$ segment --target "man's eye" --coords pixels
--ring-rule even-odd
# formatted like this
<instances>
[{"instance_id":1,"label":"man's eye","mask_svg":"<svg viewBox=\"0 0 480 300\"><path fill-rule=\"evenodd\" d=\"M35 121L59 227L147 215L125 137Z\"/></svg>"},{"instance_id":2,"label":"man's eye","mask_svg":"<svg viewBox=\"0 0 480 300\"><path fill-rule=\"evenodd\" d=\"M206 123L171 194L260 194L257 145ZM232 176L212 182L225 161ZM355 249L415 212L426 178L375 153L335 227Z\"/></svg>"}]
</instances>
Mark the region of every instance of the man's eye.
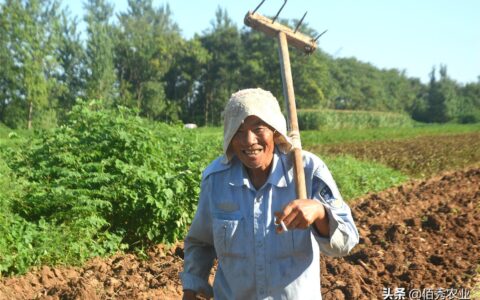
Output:
<instances>
[{"instance_id":1,"label":"man's eye","mask_svg":"<svg viewBox=\"0 0 480 300\"><path fill-rule=\"evenodd\" d=\"M237 130L237 131L234 135L234 136L238 136L242 135L244 131L242 130Z\"/></svg>"}]
</instances>

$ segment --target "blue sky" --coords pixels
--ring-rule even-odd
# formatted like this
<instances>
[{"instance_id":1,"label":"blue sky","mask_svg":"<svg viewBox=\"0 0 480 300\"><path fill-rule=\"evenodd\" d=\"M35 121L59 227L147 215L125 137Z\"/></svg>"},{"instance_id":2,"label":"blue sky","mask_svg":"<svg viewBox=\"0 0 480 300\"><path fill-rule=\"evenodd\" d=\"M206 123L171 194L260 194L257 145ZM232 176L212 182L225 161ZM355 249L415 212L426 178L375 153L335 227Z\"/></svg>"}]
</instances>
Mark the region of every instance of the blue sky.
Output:
<instances>
[{"instance_id":1,"label":"blue sky","mask_svg":"<svg viewBox=\"0 0 480 300\"><path fill-rule=\"evenodd\" d=\"M480 72L480 1L472 0L453 1L449 0L365 0L361 1L349 0L326 1L304 0L289 0L280 16L284 18L299 18L308 10L305 22L319 32L329 29L327 33L319 39L319 48L335 57L355 57L361 61L368 62L379 68L394 68L406 71L407 76L420 78L424 82L428 82L429 74L433 66L446 65L449 76L460 83L477 82ZM253 10L260 1L218 0L154 0L154 6L157 7L168 3L173 13L173 19L180 27L185 38L190 38L195 34L210 28L216 10L219 6L227 10L228 14L238 27L243 27L243 19L248 10ZM267 0L258 12L263 15L273 15L284 2L279 0ZM64 1L74 15L83 16L82 1ZM127 10L127 0L111 1L118 12Z\"/></svg>"}]
</instances>

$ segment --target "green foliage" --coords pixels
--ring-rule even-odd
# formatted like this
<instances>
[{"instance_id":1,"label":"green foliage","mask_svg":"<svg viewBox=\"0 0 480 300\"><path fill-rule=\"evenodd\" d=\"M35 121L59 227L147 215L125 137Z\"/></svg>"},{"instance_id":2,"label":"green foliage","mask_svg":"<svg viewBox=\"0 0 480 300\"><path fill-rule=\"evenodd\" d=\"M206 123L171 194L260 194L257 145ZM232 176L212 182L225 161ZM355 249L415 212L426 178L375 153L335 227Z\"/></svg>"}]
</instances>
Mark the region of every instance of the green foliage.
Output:
<instances>
[{"instance_id":1,"label":"green foliage","mask_svg":"<svg viewBox=\"0 0 480 300\"><path fill-rule=\"evenodd\" d=\"M375 128L357 129L353 128L341 129L328 129L328 128L317 131L302 131L301 134L302 144L308 149L317 145L336 144L352 142L390 140L405 139L428 135L433 136L464 133L476 132L480 131L480 124L461 125L457 124L436 124L426 125L419 123L413 127L393 128L383 127L385 128Z\"/></svg>"},{"instance_id":2,"label":"green foliage","mask_svg":"<svg viewBox=\"0 0 480 300\"><path fill-rule=\"evenodd\" d=\"M93 255L106 255L125 248L140 248L155 243L168 243L183 237L195 211L200 182L200 174L208 163L221 152L221 127L211 127L192 130L151 123L136 116L135 112L125 108L106 110L96 101L75 106L65 125L54 130L38 131L33 136L31 131L15 131L0 125L1 158L0 163L0 274L24 273L32 265L59 264L78 265ZM390 139L460 132L473 132L478 135L478 125L457 125L449 124L398 129L388 128L353 130L306 131L301 133L307 145L314 143L331 144L324 147L307 147L325 158L345 199L349 200L369 192L379 191L407 180L405 175L381 164L387 164L410 174L410 162L426 162L418 167L419 171L435 165L429 157L443 165L453 161L457 165L467 156L457 153L470 153L478 162L478 145L467 141L480 140L477 136L439 138L441 142L435 142L436 138L428 138L412 152L401 151L417 144L418 140L405 140L403 144ZM390 140L381 147L369 146L363 153L372 154L355 158L364 145L360 143L338 144L343 141L373 140ZM471 143L471 147L461 147L454 153L452 146ZM347 149L346 155L338 155L338 149ZM372 158L380 158L380 163L371 163ZM393 165L386 158L401 165Z\"/></svg>"},{"instance_id":3,"label":"green foliage","mask_svg":"<svg viewBox=\"0 0 480 300\"><path fill-rule=\"evenodd\" d=\"M480 123L480 108L479 110L475 110L471 112L461 114L457 119L458 123L463 124L469 124Z\"/></svg>"},{"instance_id":4,"label":"green foliage","mask_svg":"<svg viewBox=\"0 0 480 300\"><path fill-rule=\"evenodd\" d=\"M86 70L84 63L86 56L78 30L78 22L76 18L70 21L68 11L62 11L60 22L59 44L56 50L58 61L62 71L55 75L57 83L55 89L55 95L58 99L58 109L57 107L58 118L62 123L65 119L67 114L72 108L77 98L81 97L86 87Z\"/></svg>"},{"instance_id":5,"label":"green foliage","mask_svg":"<svg viewBox=\"0 0 480 300\"><path fill-rule=\"evenodd\" d=\"M113 5L106 0L88 0L85 4L86 13L85 20L87 23L87 31L88 35L86 51L86 58L85 62L87 67L86 93L87 99L103 99L112 105L116 89L115 85L116 79L114 64L114 56L113 29L110 20L113 14Z\"/></svg>"},{"instance_id":6,"label":"green foliage","mask_svg":"<svg viewBox=\"0 0 480 300\"><path fill-rule=\"evenodd\" d=\"M24 129L20 130L20 129L13 130L10 128L0 123L0 149L4 148L5 147L15 147L24 143L27 138L33 135L33 131Z\"/></svg>"},{"instance_id":7,"label":"green foliage","mask_svg":"<svg viewBox=\"0 0 480 300\"><path fill-rule=\"evenodd\" d=\"M479 122L480 110L480 83L471 83L463 87L459 87L458 84L447 75L447 67L442 65L439 70L440 78L438 81L436 78L436 70L433 68L430 75L430 82L424 96L417 99L412 114L413 118L422 122L437 123L456 122L465 124Z\"/></svg>"},{"instance_id":8,"label":"green foliage","mask_svg":"<svg viewBox=\"0 0 480 300\"><path fill-rule=\"evenodd\" d=\"M25 264L71 262L75 260L110 253L128 244L132 248L139 248L156 243L172 243L183 237L193 217L198 197L202 169L220 152L219 139L212 139L208 142L203 141L195 131L172 127L162 124L151 124L136 116L134 112L122 107L117 110L104 110L98 101L75 106L65 125L50 131L41 131L31 140L21 146L22 150L7 148L3 156L15 177L10 182L20 183L18 195L6 194L4 202L12 213L5 213L10 218L4 220L6 231L12 232L0 239L0 243L9 244L9 240L18 240L24 235L33 237L26 242L20 242L18 251L27 251L24 256L16 256ZM3 263L5 272L24 270L13 266L13 258ZM37 260L26 260L29 254ZM48 251L44 255L35 251ZM7 253L12 248L4 248ZM55 246L49 249L49 243Z\"/></svg>"},{"instance_id":9,"label":"green foliage","mask_svg":"<svg viewBox=\"0 0 480 300\"><path fill-rule=\"evenodd\" d=\"M427 98L428 107L427 122L435 122L444 123L450 121L456 116L457 100L454 82L447 77L446 67L442 66L440 70L441 79L437 82L435 78L435 69L432 70L431 78Z\"/></svg>"},{"instance_id":10,"label":"green foliage","mask_svg":"<svg viewBox=\"0 0 480 300\"><path fill-rule=\"evenodd\" d=\"M168 7L163 7L157 10L152 6L152 1L129 1L129 11L119 15L119 27L116 35L115 48L115 63L119 76L121 97L117 102L128 107L134 107L139 110L140 115L152 119L167 121L177 121L179 108L175 102L166 100L164 76L173 65L175 56L181 47L182 41L178 27L172 20L170 11Z\"/></svg>"},{"instance_id":11,"label":"green foliage","mask_svg":"<svg viewBox=\"0 0 480 300\"><path fill-rule=\"evenodd\" d=\"M202 74L197 101L203 114L201 125L220 125L222 120L221 115L227 101L232 93L240 89L240 82L243 76L240 72L244 54L241 39L240 33L237 27L232 21L227 12L219 7L215 14L215 20L212 24L212 28L206 32L200 39L201 44L210 54L211 58L205 66L205 70Z\"/></svg>"},{"instance_id":12,"label":"green foliage","mask_svg":"<svg viewBox=\"0 0 480 300\"><path fill-rule=\"evenodd\" d=\"M248 74L248 76L243 76L240 78L242 87L261 87L272 92L280 101L282 100L278 97L282 95L282 83L280 73L278 50L278 46L275 39L266 38L264 34L260 32L249 30L241 32L242 46L245 49L244 54L244 60L241 65L241 74Z\"/></svg>"},{"instance_id":13,"label":"green foliage","mask_svg":"<svg viewBox=\"0 0 480 300\"><path fill-rule=\"evenodd\" d=\"M0 113L1 120L10 126L23 128L42 127L38 123L51 124L56 122L55 114L45 114L55 103L55 99L49 97L55 85L54 74L57 67L56 57L52 54L57 43L58 21L58 15L59 3L54 0L34 0L28 1L10 0L0 4L0 43L2 63L2 70L0 77L0 97L3 103ZM52 120L45 120L48 115ZM43 121L38 122L39 118Z\"/></svg>"},{"instance_id":14,"label":"green foliage","mask_svg":"<svg viewBox=\"0 0 480 300\"><path fill-rule=\"evenodd\" d=\"M36 265L60 263L67 263L73 265L77 265L82 263L91 256L108 254L121 248L120 238L105 232L96 233L92 225L94 220L76 220L68 224L57 224L53 222L47 222L43 217L36 221L28 221L15 212L15 204L18 200L27 197L28 182L23 178L17 178L2 159L0 163L0 274L14 274L26 272L31 266Z\"/></svg>"},{"instance_id":15,"label":"green foliage","mask_svg":"<svg viewBox=\"0 0 480 300\"><path fill-rule=\"evenodd\" d=\"M197 103L190 101L195 98L196 91L195 86L203 73L205 68L211 57L207 50L202 46L198 36L188 41L181 41L176 53L173 57L173 62L168 72L166 73L164 78L166 82L165 89L166 97L176 103L180 109L179 113L182 120L186 123L202 123L202 116L203 114L202 107Z\"/></svg>"},{"instance_id":16,"label":"green foliage","mask_svg":"<svg viewBox=\"0 0 480 300\"><path fill-rule=\"evenodd\" d=\"M370 128L393 127L397 128L412 127L414 122L408 115L399 113L385 112L357 111L333 110L298 110L298 120L300 129L305 130L336 129L353 128L357 129Z\"/></svg>"},{"instance_id":17,"label":"green foliage","mask_svg":"<svg viewBox=\"0 0 480 300\"><path fill-rule=\"evenodd\" d=\"M326 90L326 97L333 102L333 106L326 107L328 108L358 110L392 111L401 112L410 112L413 102L421 91L422 86L419 80L406 77L405 73L395 69L387 70L380 70L368 63L361 62L354 58L346 58L334 59L330 58L325 60L329 71L329 78L325 85L329 87Z\"/></svg>"},{"instance_id":18,"label":"green foliage","mask_svg":"<svg viewBox=\"0 0 480 300\"><path fill-rule=\"evenodd\" d=\"M224 105L232 93L242 88L261 87L271 91L282 102L282 88L277 41L249 28L241 29L231 20L226 10L219 8L215 13L211 27L189 40L183 39L168 5L154 8L151 0L128 1L128 10L113 16L114 6L106 0L88 0L85 4L86 40L83 44L77 31L77 21L65 11L60 11L60 0L0 1L0 58L2 65L0 76L0 121L13 128L23 128L31 126L35 128L50 127L63 122L77 98L88 99L96 98L107 100L109 105L120 105L137 109L140 116L159 121L193 123L219 126ZM329 109L383 111L405 113L422 122L449 122L470 123L477 122L480 109L480 81L462 85L449 78L445 66L440 66L440 80L435 79L425 86L419 79L407 77L405 71L394 69L382 70L353 58L335 58L319 49L309 57L292 48L290 56L297 106L302 109ZM304 24L299 30L315 37L315 31ZM278 20L291 27L296 26L296 20Z\"/></svg>"},{"instance_id":19,"label":"green foliage","mask_svg":"<svg viewBox=\"0 0 480 300\"><path fill-rule=\"evenodd\" d=\"M380 191L392 186L398 185L407 180L409 178L400 172L378 163L357 160L353 157L348 155L344 155L340 156L326 156L324 159L332 173L341 193L345 200L351 200L362 195Z\"/></svg>"}]
</instances>

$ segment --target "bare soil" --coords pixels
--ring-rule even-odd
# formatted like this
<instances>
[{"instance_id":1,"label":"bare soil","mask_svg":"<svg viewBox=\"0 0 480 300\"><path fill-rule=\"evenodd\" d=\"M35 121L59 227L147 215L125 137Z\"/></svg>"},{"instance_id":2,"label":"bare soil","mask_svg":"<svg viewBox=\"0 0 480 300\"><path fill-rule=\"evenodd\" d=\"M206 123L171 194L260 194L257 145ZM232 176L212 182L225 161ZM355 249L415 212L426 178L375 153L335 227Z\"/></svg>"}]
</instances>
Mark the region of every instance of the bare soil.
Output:
<instances>
[{"instance_id":1,"label":"bare soil","mask_svg":"<svg viewBox=\"0 0 480 300\"><path fill-rule=\"evenodd\" d=\"M473 133L454 134L435 136L421 136L409 139L355 142L350 143L328 144L322 144L314 146L308 149L315 153L331 154L336 156L344 154L351 155L360 160L375 161L418 178L426 178L428 174L435 174L449 170L454 170L466 167L479 162L480 160L480 132L471 132Z\"/></svg>"},{"instance_id":2,"label":"bare soil","mask_svg":"<svg viewBox=\"0 0 480 300\"><path fill-rule=\"evenodd\" d=\"M382 299L382 288L399 288L407 289L440 288L472 289L480 284L479 270L480 258L480 168L476 167L460 171L451 172L426 180L413 181L398 187L357 199L351 206L361 237L361 243L345 258L321 257L322 278L322 293L325 299ZM22 276L0 279L0 299L181 299L181 287L178 275L182 268L183 248L181 244L169 249L159 245L151 249L145 261L131 254L119 254L109 258L95 258L81 268L68 267L51 268L46 266Z\"/></svg>"}]
</instances>

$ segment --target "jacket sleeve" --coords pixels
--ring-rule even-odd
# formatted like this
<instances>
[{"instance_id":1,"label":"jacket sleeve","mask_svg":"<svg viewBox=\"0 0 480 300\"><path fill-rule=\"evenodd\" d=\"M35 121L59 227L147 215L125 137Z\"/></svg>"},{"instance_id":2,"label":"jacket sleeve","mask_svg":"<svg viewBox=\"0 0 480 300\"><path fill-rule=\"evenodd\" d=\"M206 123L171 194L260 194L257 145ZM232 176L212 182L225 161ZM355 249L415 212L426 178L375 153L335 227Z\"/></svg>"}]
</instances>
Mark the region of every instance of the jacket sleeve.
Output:
<instances>
[{"instance_id":1,"label":"jacket sleeve","mask_svg":"<svg viewBox=\"0 0 480 300\"><path fill-rule=\"evenodd\" d=\"M336 184L331 174L326 165L322 163L320 167L314 172L314 177L312 183L312 195L313 199L320 201L324 206L329 218L329 238L321 237L316 230L312 230L315 237L319 245L321 252L329 256L346 256L359 241L359 235L352 216L349 206L344 202Z\"/></svg>"},{"instance_id":2,"label":"jacket sleeve","mask_svg":"<svg viewBox=\"0 0 480 300\"><path fill-rule=\"evenodd\" d=\"M208 282L209 275L216 255L213 245L211 214L209 206L211 191L211 183L208 176L202 180L200 196L197 211L188 233L184 241L184 269L180 276L184 290L191 290L213 297L213 291L211 286Z\"/></svg>"}]
</instances>

